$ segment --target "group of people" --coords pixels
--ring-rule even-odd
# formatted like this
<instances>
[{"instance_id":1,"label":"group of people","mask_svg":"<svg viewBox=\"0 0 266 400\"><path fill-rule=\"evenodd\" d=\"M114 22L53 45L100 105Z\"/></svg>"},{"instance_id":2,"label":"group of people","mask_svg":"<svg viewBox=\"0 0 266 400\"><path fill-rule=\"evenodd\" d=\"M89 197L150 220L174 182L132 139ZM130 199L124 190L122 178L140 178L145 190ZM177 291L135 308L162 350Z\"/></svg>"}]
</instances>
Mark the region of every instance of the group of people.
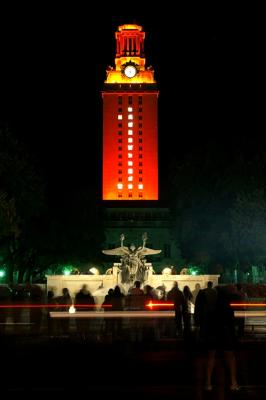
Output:
<instances>
[{"instance_id":1,"label":"group of people","mask_svg":"<svg viewBox=\"0 0 266 400\"><path fill-rule=\"evenodd\" d=\"M222 286L213 287L213 283L209 281L206 288L200 289L195 297L186 285L182 292L178 287L178 283L174 282L173 288L167 293L167 300L173 301L175 312L175 319L177 335L183 337L195 351L198 356L197 360L206 361L197 366L201 374L205 371L205 388L208 392L212 390L213 372L217 354L222 355L227 368L229 379L229 389L237 392L240 388L237 381L237 373L235 351L237 339L242 338L244 334L245 318L235 318L234 314L234 310L230 304L235 302L244 304L247 300L247 296L240 284L235 285L232 291Z\"/></svg>"}]
</instances>

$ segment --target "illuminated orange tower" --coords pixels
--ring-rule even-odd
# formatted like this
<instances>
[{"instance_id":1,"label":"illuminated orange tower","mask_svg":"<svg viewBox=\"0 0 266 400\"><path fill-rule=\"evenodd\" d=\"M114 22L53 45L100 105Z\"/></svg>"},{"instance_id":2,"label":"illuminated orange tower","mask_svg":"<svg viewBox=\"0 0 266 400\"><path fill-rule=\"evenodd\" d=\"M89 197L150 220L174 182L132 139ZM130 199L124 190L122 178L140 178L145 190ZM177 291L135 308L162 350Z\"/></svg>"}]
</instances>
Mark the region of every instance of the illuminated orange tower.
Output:
<instances>
[{"instance_id":1,"label":"illuminated orange tower","mask_svg":"<svg viewBox=\"0 0 266 400\"><path fill-rule=\"evenodd\" d=\"M157 115L158 93L153 69L145 66L144 45L145 34L141 26L133 24L119 26L116 36L116 50L115 67L107 68L107 76L102 93L103 101L103 183L102 188L103 200L158 200L158 136Z\"/></svg>"}]
</instances>

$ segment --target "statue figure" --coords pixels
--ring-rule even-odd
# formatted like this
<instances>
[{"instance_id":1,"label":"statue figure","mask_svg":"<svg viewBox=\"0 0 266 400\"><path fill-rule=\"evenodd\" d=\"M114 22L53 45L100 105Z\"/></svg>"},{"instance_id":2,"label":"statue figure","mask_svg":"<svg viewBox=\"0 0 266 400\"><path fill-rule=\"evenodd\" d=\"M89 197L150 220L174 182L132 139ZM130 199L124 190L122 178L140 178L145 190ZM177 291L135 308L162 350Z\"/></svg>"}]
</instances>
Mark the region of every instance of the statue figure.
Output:
<instances>
[{"instance_id":1,"label":"statue figure","mask_svg":"<svg viewBox=\"0 0 266 400\"><path fill-rule=\"evenodd\" d=\"M145 247L148 238L147 233L142 234L143 245L137 248L132 244L128 247L124 246L125 235L121 233L120 238L121 246L117 248L108 250L102 250L103 253L109 255L116 255L121 256L121 283L132 283L137 280L144 283L146 269L145 262L146 264L145 256L157 254L161 253L161 250L155 250Z\"/></svg>"}]
</instances>

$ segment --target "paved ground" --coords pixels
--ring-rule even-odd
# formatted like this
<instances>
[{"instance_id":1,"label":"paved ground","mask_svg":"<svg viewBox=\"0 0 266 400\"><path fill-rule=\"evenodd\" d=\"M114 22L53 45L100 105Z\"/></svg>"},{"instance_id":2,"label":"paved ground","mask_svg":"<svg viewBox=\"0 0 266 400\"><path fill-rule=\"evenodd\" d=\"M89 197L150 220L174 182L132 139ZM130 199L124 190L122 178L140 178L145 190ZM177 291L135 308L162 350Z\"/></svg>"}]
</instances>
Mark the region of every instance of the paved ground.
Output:
<instances>
[{"instance_id":1,"label":"paved ground","mask_svg":"<svg viewBox=\"0 0 266 400\"><path fill-rule=\"evenodd\" d=\"M1 376L1 389L3 393L14 394L34 394L44 393L61 396L74 391L91 398L96 396L100 399L108 397L119 399L139 398L166 399L252 399L257 400L266 398L265 368L266 346L266 341L259 338L245 338L239 345L236 352L239 382L242 387L239 393L228 393L226 371L223 365L222 357L217 358L214 376L214 388L213 393L206 393L202 388L203 383L200 378L204 367L204 359L197 356L190 345L186 346L183 340L173 339L163 339L156 341L149 341L135 342L124 340L112 340L108 338L99 341L95 338L84 340L76 336L59 336L55 337L32 335L4 335L0 342L2 371Z\"/></svg>"}]
</instances>

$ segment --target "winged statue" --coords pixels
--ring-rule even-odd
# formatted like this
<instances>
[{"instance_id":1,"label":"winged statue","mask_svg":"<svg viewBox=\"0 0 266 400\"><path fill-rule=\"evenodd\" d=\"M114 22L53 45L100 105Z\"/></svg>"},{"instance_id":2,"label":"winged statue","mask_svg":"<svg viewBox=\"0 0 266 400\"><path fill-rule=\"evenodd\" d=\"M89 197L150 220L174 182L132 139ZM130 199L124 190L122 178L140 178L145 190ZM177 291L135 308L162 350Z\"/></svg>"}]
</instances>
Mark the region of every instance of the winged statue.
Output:
<instances>
[{"instance_id":1,"label":"winged statue","mask_svg":"<svg viewBox=\"0 0 266 400\"><path fill-rule=\"evenodd\" d=\"M131 244L130 247L124 246L123 241L124 243L125 238L124 234L121 234L120 239L121 244L120 247L108 250L102 250L103 253L107 255L112 255L121 256L121 279L122 283L126 283L133 282L136 280L143 282L145 279L146 266L145 265L145 256L158 254L161 253L161 250L157 250L151 249L146 247L146 242L148 238L145 232L142 237L143 242L142 246L136 248L134 244Z\"/></svg>"}]
</instances>

